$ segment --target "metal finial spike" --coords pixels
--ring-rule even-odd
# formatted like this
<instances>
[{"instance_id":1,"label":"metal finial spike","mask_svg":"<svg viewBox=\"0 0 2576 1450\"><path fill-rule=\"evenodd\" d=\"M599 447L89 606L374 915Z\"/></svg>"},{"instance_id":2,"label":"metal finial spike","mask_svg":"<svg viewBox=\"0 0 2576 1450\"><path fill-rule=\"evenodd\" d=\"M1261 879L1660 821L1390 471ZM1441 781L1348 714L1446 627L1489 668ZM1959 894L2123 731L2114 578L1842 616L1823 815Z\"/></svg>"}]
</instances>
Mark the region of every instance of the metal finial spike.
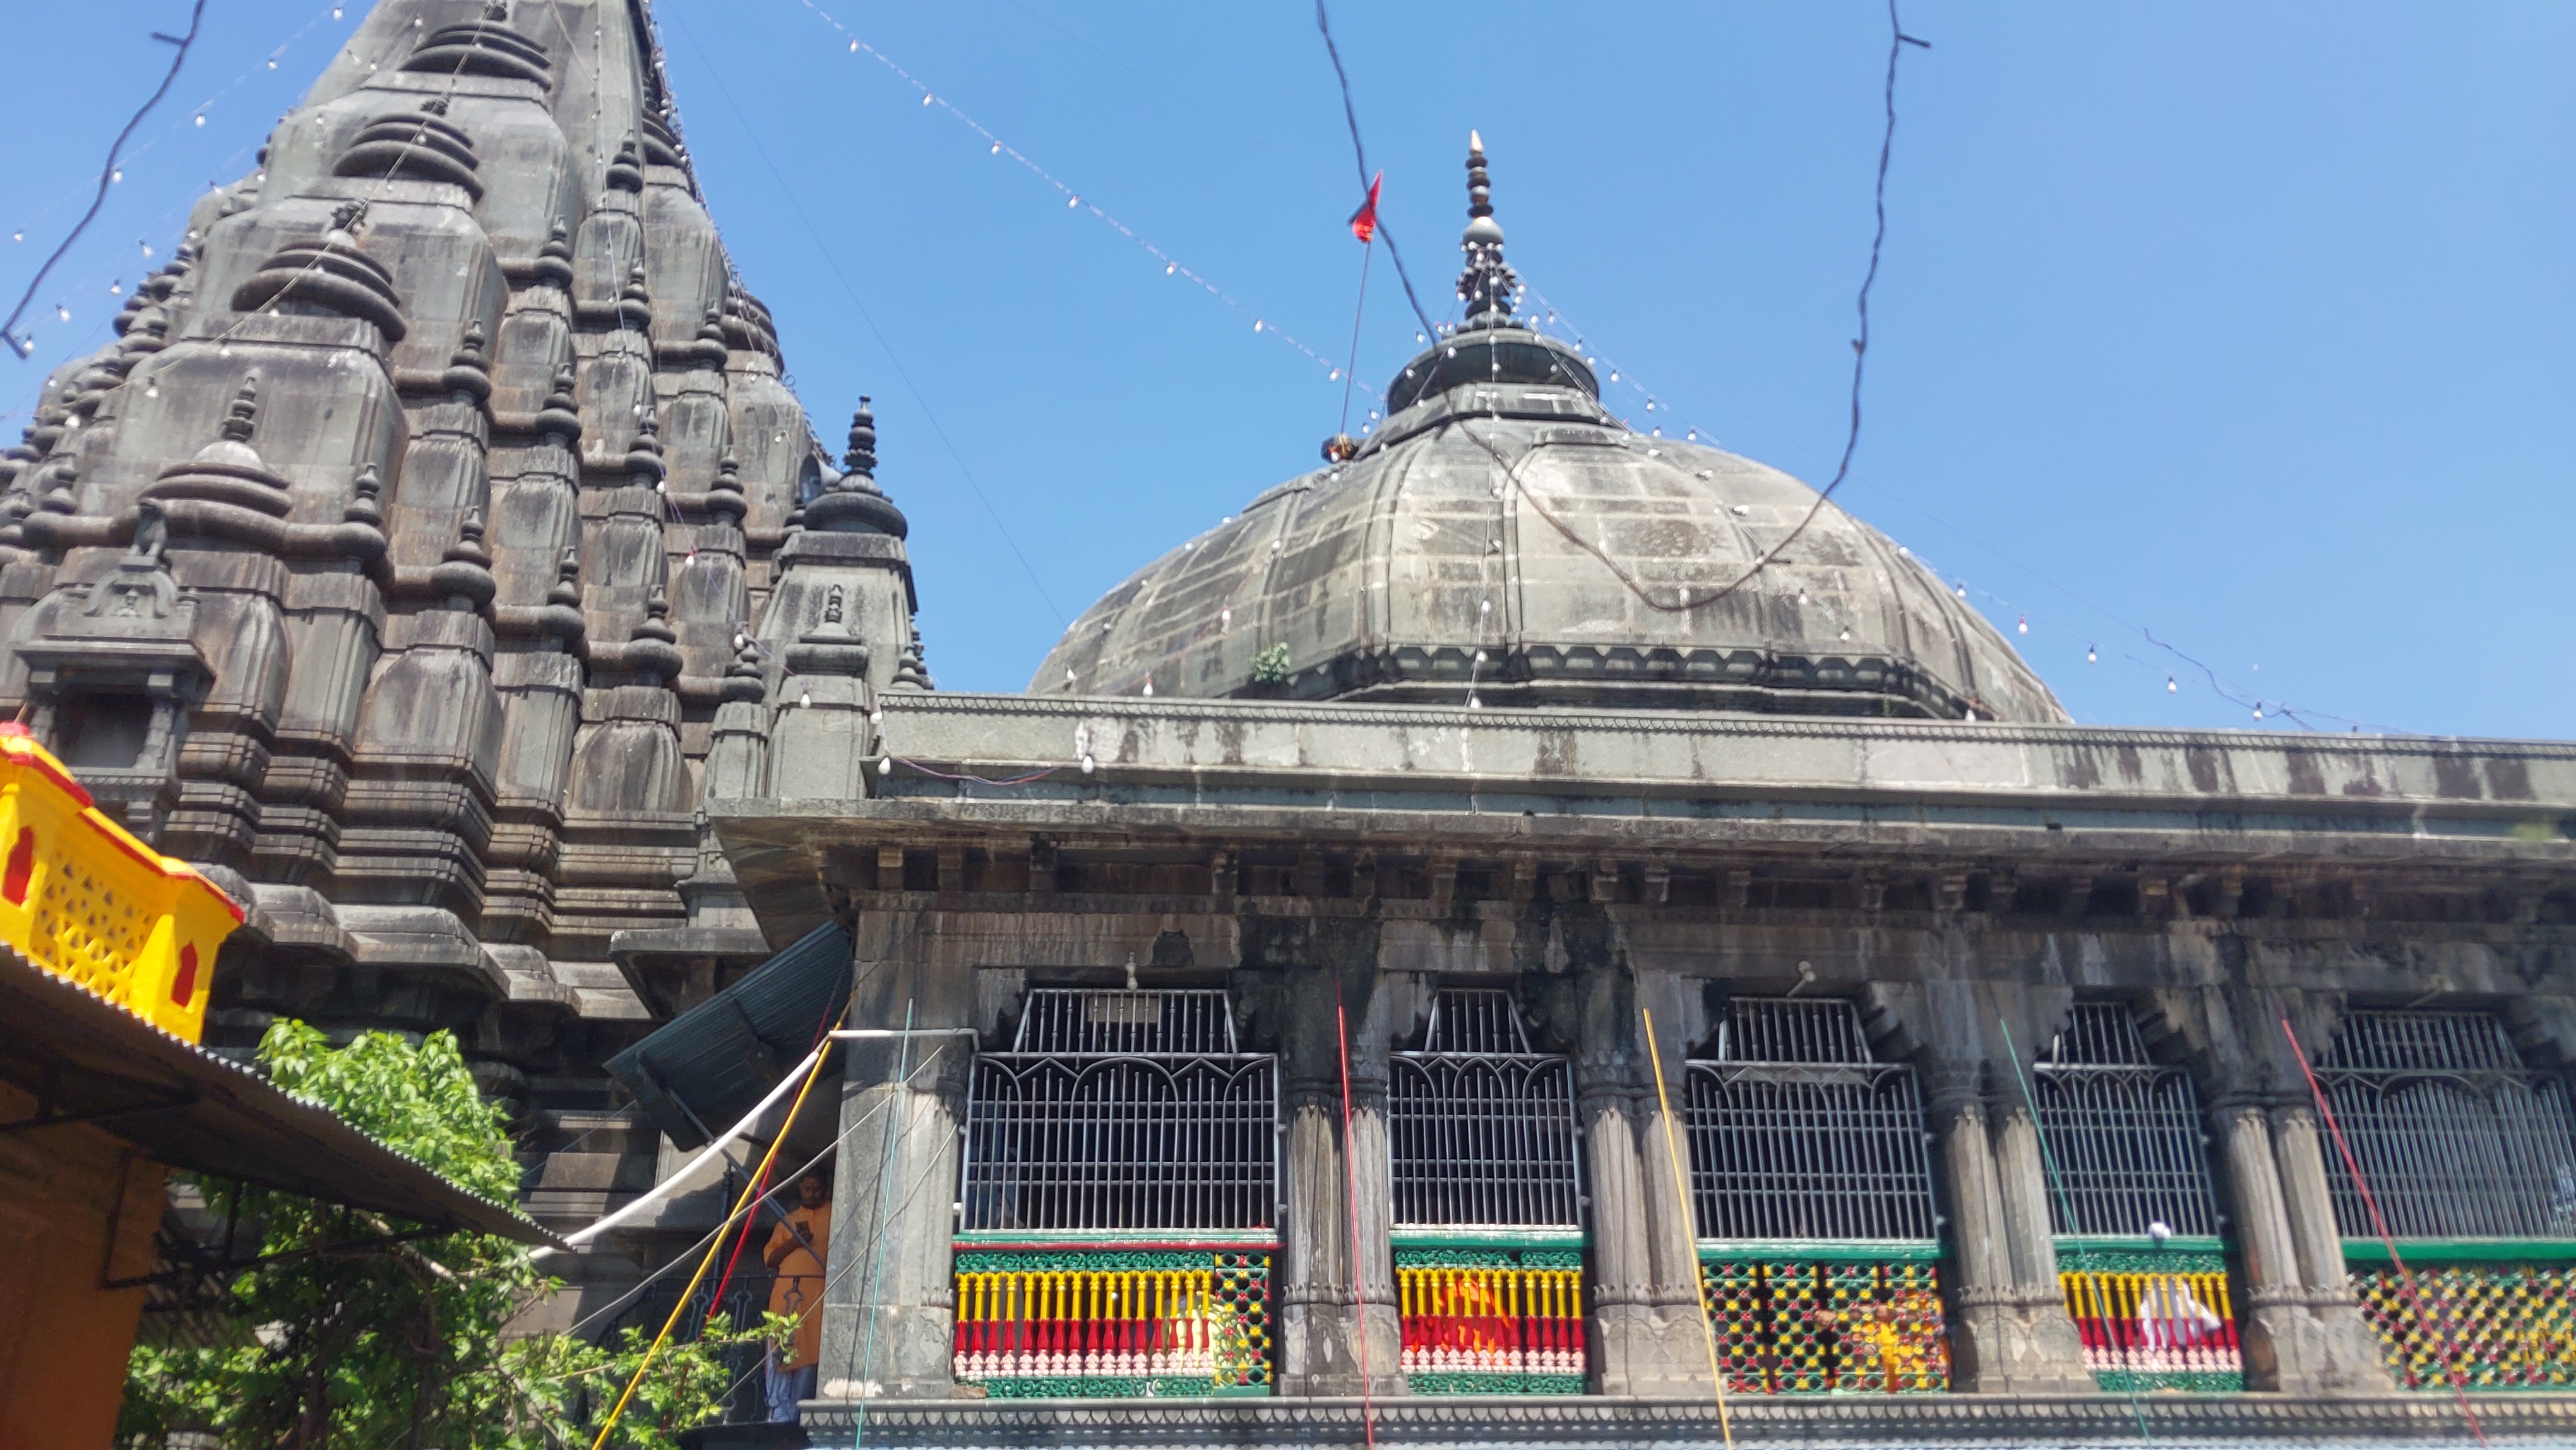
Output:
<instances>
[{"instance_id":1,"label":"metal finial spike","mask_svg":"<svg viewBox=\"0 0 2576 1450\"><path fill-rule=\"evenodd\" d=\"M1471 218L1487 218L1492 214L1490 199L1490 181L1480 134L1471 131L1470 153L1466 163L1468 173L1469 211Z\"/></svg>"},{"instance_id":2,"label":"metal finial spike","mask_svg":"<svg viewBox=\"0 0 2576 1450\"><path fill-rule=\"evenodd\" d=\"M1457 283L1457 295L1466 303L1464 327L1510 325L1512 309L1512 292L1518 279L1503 257L1504 232L1493 216L1489 173L1480 134L1472 132L1467 163L1470 220L1462 236L1461 246L1466 255L1466 266Z\"/></svg>"}]
</instances>

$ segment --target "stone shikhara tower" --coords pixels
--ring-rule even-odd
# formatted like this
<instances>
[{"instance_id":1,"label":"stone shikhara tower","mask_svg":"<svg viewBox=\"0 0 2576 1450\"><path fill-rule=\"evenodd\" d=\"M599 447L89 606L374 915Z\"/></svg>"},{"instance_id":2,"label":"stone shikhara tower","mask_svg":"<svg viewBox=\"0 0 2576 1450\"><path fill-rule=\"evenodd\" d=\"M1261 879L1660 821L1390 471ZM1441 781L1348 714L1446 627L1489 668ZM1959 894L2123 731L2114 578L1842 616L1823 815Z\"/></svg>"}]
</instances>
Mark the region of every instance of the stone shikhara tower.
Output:
<instances>
[{"instance_id":1,"label":"stone shikhara tower","mask_svg":"<svg viewBox=\"0 0 2576 1450\"><path fill-rule=\"evenodd\" d=\"M861 731L874 691L922 688L902 515L873 484L873 422L862 412L842 476L787 385L768 312L737 280L692 176L643 7L618 0L384 0L266 145L260 171L199 203L184 247L130 299L115 343L47 380L35 424L0 463L0 693L138 833L213 872L253 913L226 953L210 1042L245 1046L275 1014L340 1027L453 1028L543 1147L577 1145L533 1178L535 1210L577 1224L648 1172L653 1139L613 1116L600 1061L768 951L705 825L705 796L765 789L770 699L810 699L798 732Z\"/></svg>"}]
</instances>

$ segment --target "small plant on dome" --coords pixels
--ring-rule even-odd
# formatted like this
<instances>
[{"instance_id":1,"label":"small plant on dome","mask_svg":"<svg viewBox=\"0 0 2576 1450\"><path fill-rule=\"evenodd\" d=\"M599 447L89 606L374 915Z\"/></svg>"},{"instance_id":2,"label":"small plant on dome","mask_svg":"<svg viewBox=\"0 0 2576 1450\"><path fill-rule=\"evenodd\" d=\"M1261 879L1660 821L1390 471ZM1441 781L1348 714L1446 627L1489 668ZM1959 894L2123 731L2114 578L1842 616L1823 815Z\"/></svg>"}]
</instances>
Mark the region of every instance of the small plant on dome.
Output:
<instances>
[{"instance_id":1,"label":"small plant on dome","mask_svg":"<svg viewBox=\"0 0 2576 1450\"><path fill-rule=\"evenodd\" d=\"M1275 685L1285 682L1289 674L1290 650L1284 641L1272 645L1256 653L1251 659L1251 678L1253 683L1260 685Z\"/></svg>"}]
</instances>

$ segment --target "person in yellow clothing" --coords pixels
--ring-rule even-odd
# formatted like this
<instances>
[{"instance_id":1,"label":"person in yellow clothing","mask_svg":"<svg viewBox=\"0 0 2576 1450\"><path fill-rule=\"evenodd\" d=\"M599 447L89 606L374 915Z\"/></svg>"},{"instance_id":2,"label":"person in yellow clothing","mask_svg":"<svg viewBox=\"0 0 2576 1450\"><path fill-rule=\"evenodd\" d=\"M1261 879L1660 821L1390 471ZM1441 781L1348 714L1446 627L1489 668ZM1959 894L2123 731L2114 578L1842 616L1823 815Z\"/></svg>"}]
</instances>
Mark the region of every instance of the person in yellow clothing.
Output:
<instances>
[{"instance_id":1,"label":"person in yellow clothing","mask_svg":"<svg viewBox=\"0 0 2576 1450\"><path fill-rule=\"evenodd\" d=\"M819 1172L806 1175L798 1184L798 1207L786 1214L765 1245L763 1260L776 1274L769 1304L771 1314L795 1316L799 1323L791 1340L769 1346L765 1387L772 1423L797 1422L799 1402L812 1397L816 1390L830 1214L829 1181Z\"/></svg>"}]
</instances>

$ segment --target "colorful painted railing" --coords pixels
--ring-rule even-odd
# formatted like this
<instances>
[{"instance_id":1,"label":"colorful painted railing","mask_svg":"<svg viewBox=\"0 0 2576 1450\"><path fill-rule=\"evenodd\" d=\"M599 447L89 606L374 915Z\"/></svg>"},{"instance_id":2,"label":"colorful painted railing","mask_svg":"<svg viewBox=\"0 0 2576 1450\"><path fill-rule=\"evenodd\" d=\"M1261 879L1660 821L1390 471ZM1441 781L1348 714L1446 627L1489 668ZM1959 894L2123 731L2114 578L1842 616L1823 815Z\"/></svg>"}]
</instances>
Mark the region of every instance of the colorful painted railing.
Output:
<instances>
[{"instance_id":1,"label":"colorful painted railing","mask_svg":"<svg viewBox=\"0 0 2576 1450\"><path fill-rule=\"evenodd\" d=\"M66 766L30 738L23 726L0 724L0 940L38 966L66 978L189 1042L200 1041L217 949L244 917L242 909L182 861L161 856L98 810Z\"/></svg>"},{"instance_id":2,"label":"colorful painted railing","mask_svg":"<svg viewBox=\"0 0 2576 1450\"><path fill-rule=\"evenodd\" d=\"M2060 1239L2057 1252L2061 1284L2084 1347L2086 1365L2104 1392L2154 1391L2241 1392L2244 1388L2243 1365L2223 1252L2217 1243L2141 1248L2125 1245L2101 1246Z\"/></svg>"},{"instance_id":3,"label":"colorful painted railing","mask_svg":"<svg viewBox=\"0 0 2576 1450\"><path fill-rule=\"evenodd\" d=\"M1230 1246L1064 1246L996 1250L961 1243L956 1254L955 1378L996 1398L1195 1396L1268 1393L1271 1382L1269 1304L1271 1249Z\"/></svg>"},{"instance_id":4,"label":"colorful painted railing","mask_svg":"<svg viewBox=\"0 0 2576 1450\"><path fill-rule=\"evenodd\" d=\"M2404 1388L2439 1391L2458 1383L2479 1390L2558 1389L2576 1385L2576 1261L2576 1244L2515 1245L2535 1253L2518 1261L2464 1261L2464 1255L2498 1253L2509 1246L2399 1242L2413 1279L2413 1295L2380 1244L2346 1242L2351 1282L2365 1316L2379 1332L2391 1372Z\"/></svg>"},{"instance_id":5,"label":"colorful painted railing","mask_svg":"<svg viewBox=\"0 0 2576 1450\"><path fill-rule=\"evenodd\" d=\"M1445 1245L1406 1247L1400 1240L1395 1250L1402 1329L1402 1368L1414 1393L1583 1393L1586 1370L1581 1247L1512 1248Z\"/></svg>"},{"instance_id":6,"label":"colorful painted railing","mask_svg":"<svg viewBox=\"0 0 2576 1450\"><path fill-rule=\"evenodd\" d=\"M1909 1392L1946 1390L1950 1381L1948 1352L1934 1244L1713 1245L1701 1244L1703 1280L1730 1393Z\"/></svg>"}]
</instances>

